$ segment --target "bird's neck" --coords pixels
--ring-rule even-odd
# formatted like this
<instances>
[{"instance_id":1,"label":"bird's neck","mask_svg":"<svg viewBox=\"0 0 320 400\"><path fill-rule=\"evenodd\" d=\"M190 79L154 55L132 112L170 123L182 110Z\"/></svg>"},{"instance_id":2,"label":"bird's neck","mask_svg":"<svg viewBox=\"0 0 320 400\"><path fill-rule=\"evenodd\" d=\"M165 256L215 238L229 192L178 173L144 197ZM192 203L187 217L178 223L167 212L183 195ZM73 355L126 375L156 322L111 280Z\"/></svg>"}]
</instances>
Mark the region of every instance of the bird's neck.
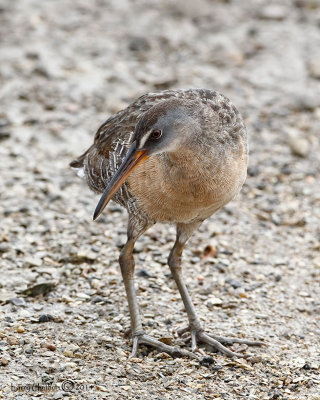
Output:
<instances>
[{"instance_id":1,"label":"bird's neck","mask_svg":"<svg viewBox=\"0 0 320 400\"><path fill-rule=\"evenodd\" d=\"M183 149L182 151L163 154L162 158L162 162L165 167L169 173L173 180L184 180L186 179L191 180L196 179L199 183L202 179L206 180L208 175L212 175L213 171L218 169L218 163L213 161L214 160L211 154L195 151L191 149Z\"/></svg>"}]
</instances>

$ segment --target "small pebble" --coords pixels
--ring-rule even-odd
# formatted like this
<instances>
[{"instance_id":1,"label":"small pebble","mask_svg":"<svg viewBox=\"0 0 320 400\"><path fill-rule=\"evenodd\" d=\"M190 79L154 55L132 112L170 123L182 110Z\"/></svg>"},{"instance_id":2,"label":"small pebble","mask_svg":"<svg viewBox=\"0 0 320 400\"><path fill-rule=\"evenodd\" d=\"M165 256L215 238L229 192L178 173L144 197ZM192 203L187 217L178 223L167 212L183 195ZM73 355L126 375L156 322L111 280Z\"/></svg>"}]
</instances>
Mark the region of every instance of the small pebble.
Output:
<instances>
[{"instance_id":1,"label":"small pebble","mask_svg":"<svg viewBox=\"0 0 320 400\"><path fill-rule=\"evenodd\" d=\"M310 144L308 140L302 137L291 136L289 140L289 143L292 154L300 157L305 158L309 154L310 148Z\"/></svg>"},{"instance_id":2,"label":"small pebble","mask_svg":"<svg viewBox=\"0 0 320 400\"><path fill-rule=\"evenodd\" d=\"M73 356L73 352L69 350L66 350L62 353L67 357L68 357L72 358Z\"/></svg>"},{"instance_id":3,"label":"small pebble","mask_svg":"<svg viewBox=\"0 0 320 400\"><path fill-rule=\"evenodd\" d=\"M203 357L200 361L200 365L208 367L207 366L217 363L216 362L211 356L210 356L207 356Z\"/></svg>"},{"instance_id":4,"label":"small pebble","mask_svg":"<svg viewBox=\"0 0 320 400\"><path fill-rule=\"evenodd\" d=\"M94 244L91 248L91 250L97 253L98 253L102 250L101 249L99 246L95 245Z\"/></svg>"},{"instance_id":5,"label":"small pebble","mask_svg":"<svg viewBox=\"0 0 320 400\"><path fill-rule=\"evenodd\" d=\"M248 358L247 361L251 362L253 364L258 363L262 361L262 357L260 356L252 356Z\"/></svg>"},{"instance_id":6,"label":"small pebble","mask_svg":"<svg viewBox=\"0 0 320 400\"><path fill-rule=\"evenodd\" d=\"M212 308L215 306L219 306L222 305L223 301L219 298L212 296L210 297L209 297L205 303L207 307L211 309Z\"/></svg>"},{"instance_id":7,"label":"small pebble","mask_svg":"<svg viewBox=\"0 0 320 400\"><path fill-rule=\"evenodd\" d=\"M130 39L129 44L128 46L130 51L137 52L146 52L150 50L150 45L148 41L145 37L141 36L135 36Z\"/></svg>"},{"instance_id":8,"label":"small pebble","mask_svg":"<svg viewBox=\"0 0 320 400\"><path fill-rule=\"evenodd\" d=\"M38 318L39 323L43 323L47 322L55 320L54 319L54 317L52 315L48 314L42 314L39 318L39 320Z\"/></svg>"},{"instance_id":9,"label":"small pebble","mask_svg":"<svg viewBox=\"0 0 320 400\"><path fill-rule=\"evenodd\" d=\"M19 340L15 337L8 337L7 340L10 346L14 346L19 344Z\"/></svg>"},{"instance_id":10,"label":"small pebble","mask_svg":"<svg viewBox=\"0 0 320 400\"><path fill-rule=\"evenodd\" d=\"M58 400L63 398L66 393L67 392L59 391L55 393L54 393L52 397L54 400Z\"/></svg>"},{"instance_id":11,"label":"small pebble","mask_svg":"<svg viewBox=\"0 0 320 400\"><path fill-rule=\"evenodd\" d=\"M148 271L144 269L140 269L137 273L137 276L148 278L151 278L152 276Z\"/></svg>"},{"instance_id":12,"label":"small pebble","mask_svg":"<svg viewBox=\"0 0 320 400\"><path fill-rule=\"evenodd\" d=\"M4 243L0 243L0 254L3 253L5 253L9 251L10 249L10 245L8 243L2 242Z\"/></svg>"},{"instance_id":13,"label":"small pebble","mask_svg":"<svg viewBox=\"0 0 320 400\"><path fill-rule=\"evenodd\" d=\"M262 19L279 21L284 19L287 15L287 10L285 6L274 4L269 4L261 9L260 9L259 13L259 17Z\"/></svg>"},{"instance_id":14,"label":"small pebble","mask_svg":"<svg viewBox=\"0 0 320 400\"><path fill-rule=\"evenodd\" d=\"M3 357L1 357L0 360L0 365L5 366L9 364L9 360Z\"/></svg>"},{"instance_id":15,"label":"small pebble","mask_svg":"<svg viewBox=\"0 0 320 400\"><path fill-rule=\"evenodd\" d=\"M203 250L202 256L204 259L212 257L216 257L217 253L217 251L215 247L211 245L207 245Z\"/></svg>"},{"instance_id":16,"label":"small pebble","mask_svg":"<svg viewBox=\"0 0 320 400\"><path fill-rule=\"evenodd\" d=\"M235 289L242 287L242 283L240 281L233 279L229 279L225 281L227 282L226 283L233 287Z\"/></svg>"},{"instance_id":17,"label":"small pebble","mask_svg":"<svg viewBox=\"0 0 320 400\"><path fill-rule=\"evenodd\" d=\"M31 348L27 348L23 351L27 354L32 354L33 353L33 349Z\"/></svg>"},{"instance_id":18,"label":"small pebble","mask_svg":"<svg viewBox=\"0 0 320 400\"><path fill-rule=\"evenodd\" d=\"M159 341L165 344L170 345L172 344L172 337L162 337L158 339Z\"/></svg>"},{"instance_id":19,"label":"small pebble","mask_svg":"<svg viewBox=\"0 0 320 400\"><path fill-rule=\"evenodd\" d=\"M213 266L219 271L217 272L224 273L226 272L226 267L228 266L220 262L217 263Z\"/></svg>"},{"instance_id":20,"label":"small pebble","mask_svg":"<svg viewBox=\"0 0 320 400\"><path fill-rule=\"evenodd\" d=\"M24 261L24 267L28 268L29 267L40 267L42 264L42 260L40 258L30 257L26 257Z\"/></svg>"},{"instance_id":21,"label":"small pebble","mask_svg":"<svg viewBox=\"0 0 320 400\"><path fill-rule=\"evenodd\" d=\"M11 134L10 132L0 131L0 141L2 141L10 138Z\"/></svg>"},{"instance_id":22,"label":"small pebble","mask_svg":"<svg viewBox=\"0 0 320 400\"><path fill-rule=\"evenodd\" d=\"M90 301L95 304L96 303L101 303L105 301L106 300L102 297L100 296L96 296Z\"/></svg>"},{"instance_id":23,"label":"small pebble","mask_svg":"<svg viewBox=\"0 0 320 400\"><path fill-rule=\"evenodd\" d=\"M312 78L316 79L320 79L320 58L318 58L310 61L308 66L309 68L309 73Z\"/></svg>"},{"instance_id":24,"label":"small pebble","mask_svg":"<svg viewBox=\"0 0 320 400\"><path fill-rule=\"evenodd\" d=\"M43 343L41 347L46 348L51 351L55 351L56 350L56 346L54 344L48 343Z\"/></svg>"},{"instance_id":25,"label":"small pebble","mask_svg":"<svg viewBox=\"0 0 320 400\"><path fill-rule=\"evenodd\" d=\"M26 303L24 299L22 298L17 298L19 297L15 298L14 298L9 301L14 305L18 307L20 306L21 307L26 307Z\"/></svg>"}]
</instances>

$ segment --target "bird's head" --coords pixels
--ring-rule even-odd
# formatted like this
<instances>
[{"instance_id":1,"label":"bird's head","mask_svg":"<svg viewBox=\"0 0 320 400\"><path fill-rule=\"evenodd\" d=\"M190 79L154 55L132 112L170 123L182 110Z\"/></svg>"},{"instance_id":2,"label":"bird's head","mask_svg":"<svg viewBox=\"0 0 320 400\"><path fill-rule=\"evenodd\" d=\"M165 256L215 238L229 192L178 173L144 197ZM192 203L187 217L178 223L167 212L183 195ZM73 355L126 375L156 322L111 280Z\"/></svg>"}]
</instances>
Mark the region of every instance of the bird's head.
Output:
<instances>
[{"instance_id":1,"label":"bird's head","mask_svg":"<svg viewBox=\"0 0 320 400\"><path fill-rule=\"evenodd\" d=\"M173 153L178 151L183 146L190 146L195 138L201 130L198 120L192 113L192 107L188 104L184 104L180 99L171 99L158 103L145 112L140 118L136 126L131 145L121 165L109 183L100 199L95 211L93 219L96 220L110 200L130 174L136 167L150 157L154 156L161 153Z\"/></svg>"}]
</instances>

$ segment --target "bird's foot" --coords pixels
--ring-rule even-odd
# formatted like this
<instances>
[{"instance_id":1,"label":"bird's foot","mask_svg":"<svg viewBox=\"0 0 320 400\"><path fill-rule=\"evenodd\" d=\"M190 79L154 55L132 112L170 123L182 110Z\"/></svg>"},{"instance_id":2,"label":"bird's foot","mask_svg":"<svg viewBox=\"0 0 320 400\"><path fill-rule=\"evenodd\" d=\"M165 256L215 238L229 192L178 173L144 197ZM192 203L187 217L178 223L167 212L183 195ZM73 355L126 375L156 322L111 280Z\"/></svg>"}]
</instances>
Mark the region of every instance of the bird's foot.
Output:
<instances>
[{"instance_id":1,"label":"bird's foot","mask_svg":"<svg viewBox=\"0 0 320 400\"><path fill-rule=\"evenodd\" d=\"M130 358L136 357L137 351L140 344L142 344L153 347L157 349L161 352L165 352L175 357L187 357L195 359L199 359L194 353L187 350L182 349L178 349L174 347L161 342L154 338L142 332L133 334L133 345L132 352Z\"/></svg>"},{"instance_id":2,"label":"bird's foot","mask_svg":"<svg viewBox=\"0 0 320 400\"><path fill-rule=\"evenodd\" d=\"M189 327L179 329L178 334L181 335L188 331L191 333L192 351L196 351L198 347L197 342L208 344L217 350L226 355L230 357L239 357L246 358L250 355L245 355L231 350L223 344L232 345L236 343L243 344L250 346L258 346L267 345L261 341L255 341L230 337L224 337L206 334L203 329L193 329Z\"/></svg>"}]
</instances>

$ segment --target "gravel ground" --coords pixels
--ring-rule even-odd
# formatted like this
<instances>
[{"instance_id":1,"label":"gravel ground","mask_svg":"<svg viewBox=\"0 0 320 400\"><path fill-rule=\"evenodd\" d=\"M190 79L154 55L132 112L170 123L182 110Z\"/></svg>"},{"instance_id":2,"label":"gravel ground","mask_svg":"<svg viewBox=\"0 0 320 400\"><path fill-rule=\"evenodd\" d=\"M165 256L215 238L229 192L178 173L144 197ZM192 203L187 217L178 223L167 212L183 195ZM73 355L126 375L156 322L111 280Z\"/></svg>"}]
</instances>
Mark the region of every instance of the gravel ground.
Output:
<instances>
[{"instance_id":1,"label":"gravel ground","mask_svg":"<svg viewBox=\"0 0 320 400\"><path fill-rule=\"evenodd\" d=\"M303 0L274 2L265 0L194 1L64 0L17 0L13 2L2 0L0 6L1 61L0 66L0 166L1 170L0 293L0 398L7 399L217 399L320 399L320 255L319 133L320 129L320 3L316 0ZM255 355L251 360L231 360L203 347L210 357L205 365L188 359L175 359L142 346L136 359L128 360L132 340L124 335L129 325L128 309L117 261L119 249L125 241L126 213L114 204L109 206L96 224L90 219L98 199L68 168L68 162L88 147L99 124L134 98L150 90L172 88L198 87L213 88L229 96L245 116L250 138L251 157L248 178L240 196L216 215L207 220L189 242L184 253L185 278L206 330L218 334L263 339L268 346L254 349L234 348ZM187 321L176 287L165 264L175 233L174 226L156 225L138 241L136 248L138 294L145 327L149 334L185 348L189 347L176 333Z\"/></svg>"}]
</instances>

